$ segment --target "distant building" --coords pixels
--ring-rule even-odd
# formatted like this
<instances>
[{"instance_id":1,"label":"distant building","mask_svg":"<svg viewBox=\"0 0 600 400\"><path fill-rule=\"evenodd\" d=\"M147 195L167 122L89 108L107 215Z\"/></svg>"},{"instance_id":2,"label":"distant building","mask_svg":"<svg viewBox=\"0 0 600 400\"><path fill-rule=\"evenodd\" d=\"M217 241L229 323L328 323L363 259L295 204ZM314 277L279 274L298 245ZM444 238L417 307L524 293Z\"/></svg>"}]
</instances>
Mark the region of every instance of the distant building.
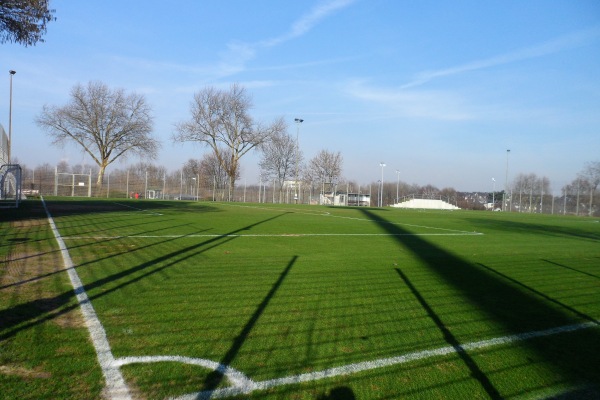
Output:
<instances>
[{"instance_id":1,"label":"distant building","mask_svg":"<svg viewBox=\"0 0 600 400\"><path fill-rule=\"evenodd\" d=\"M344 206L364 206L369 207L371 204L370 198L370 194L356 193L337 192L335 193L324 193L320 195L320 200L319 204L323 205Z\"/></svg>"}]
</instances>

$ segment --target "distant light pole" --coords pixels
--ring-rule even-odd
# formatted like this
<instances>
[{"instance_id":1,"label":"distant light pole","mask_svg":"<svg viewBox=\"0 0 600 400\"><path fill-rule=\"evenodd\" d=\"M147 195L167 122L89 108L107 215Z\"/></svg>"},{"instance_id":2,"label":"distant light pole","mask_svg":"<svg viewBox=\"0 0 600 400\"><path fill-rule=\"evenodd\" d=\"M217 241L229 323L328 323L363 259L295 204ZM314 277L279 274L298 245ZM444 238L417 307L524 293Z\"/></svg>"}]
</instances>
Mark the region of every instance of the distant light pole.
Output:
<instances>
[{"instance_id":1,"label":"distant light pole","mask_svg":"<svg viewBox=\"0 0 600 400\"><path fill-rule=\"evenodd\" d=\"M394 171L397 173L397 187L396 200L396 204L400 203L399 202L399 181L400 171L398 170Z\"/></svg>"},{"instance_id":2,"label":"distant light pole","mask_svg":"<svg viewBox=\"0 0 600 400\"><path fill-rule=\"evenodd\" d=\"M380 162L381 172L381 188L380 203L380 207L383 207L383 172L383 168L387 165L383 162Z\"/></svg>"},{"instance_id":3,"label":"distant light pole","mask_svg":"<svg viewBox=\"0 0 600 400\"><path fill-rule=\"evenodd\" d=\"M8 143L7 156L8 160L7 161L9 165L11 162L11 158L12 136L12 89L13 75L17 72L13 70L9 70L10 78L10 85L9 108L9 128Z\"/></svg>"},{"instance_id":4,"label":"distant light pole","mask_svg":"<svg viewBox=\"0 0 600 400\"><path fill-rule=\"evenodd\" d=\"M503 205L503 210L506 211L506 205L508 201L508 196L507 198L508 190L508 165L510 149L507 149L506 152L506 168L505 185L505 189Z\"/></svg>"},{"instance_id":5,"label":"distant light pole","mask_svg":"<svg viewBox=\"0 0 600 400\"><path fill-rule=\"evenodd\" d=\"M492 211L494 211L495 207L495 178L492 178L493 184L493 192L492 207Z\"/></svg>"},{"instance_id":6,"label":"distant light pole","mask_svg":"<svg viewBox=\"0 0 600 400\"><path fill-rule=\"evenodd\" d=\"M295 185L295 201L297 205L298 203L298 196L299 168L299 133L300 125L304 120L299 118L295 118L295 122L297 126L296 150L296 181L294 187Z\"/></svg>"}]
</instances>

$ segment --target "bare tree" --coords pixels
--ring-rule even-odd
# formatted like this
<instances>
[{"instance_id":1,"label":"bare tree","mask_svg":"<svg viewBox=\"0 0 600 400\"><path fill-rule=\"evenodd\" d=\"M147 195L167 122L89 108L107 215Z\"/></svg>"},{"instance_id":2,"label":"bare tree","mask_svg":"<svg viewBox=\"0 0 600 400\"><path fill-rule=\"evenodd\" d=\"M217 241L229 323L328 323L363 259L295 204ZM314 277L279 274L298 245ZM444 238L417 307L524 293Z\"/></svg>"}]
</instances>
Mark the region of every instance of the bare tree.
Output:
<instances>
[{"instance_id":1,"label":"bare tree","mask_svg":"<svg viewBox=\"0 0 600 400\"><path fill-rule=\"evenodd\" d=\"M594 193L597 189L600 184L600 160L595 162L590 162L586 163L583 171L579 174L581 178L586 184L589 191L589 207L588 212L591 217L593 214L593 201Z\"/></svg>"},{"instance_id":2,"label":"bare tree","mask_svg":"<svg viewBox=\"0 0 600 400\"><path fill-rule=\"evenodd\" d=\"M199 175L200 173L200 160L196 159L190 159L184 163L182 169L184 175L194 177Z\"/></svg>"},{"instance_id":3,"label":"bare tree","mask_svg":"<svg viewBox=\"0 0 600 400\"><path fill-rule=\"evenodd\" d=\"M325 150L321 150L315 157L310 160L306 173L306 180L313 182L319 182L324 185L329 184L331 191L341 178L343 159L340 152L335 153Z\"/></svg>"},{"instance_id":4,"label":"bare tree","mask_svg":"<svg viewBox=\"0 0 600 400\"><path fill-rule=\"evenodd\" d=\"M550 180L546 177L539 177L533 173L528 174L519 174L514 181L512 186L513 188L513 197L518 196L518 204L519 212L526 210L529 212L533 212L537 209L537 205L539 204L541 213L541 208L543 204L543 196L551 192L550 185ZM523 205L523 196L525 196L525 205Z\"/></svg>"},{"instance_id":5,"label":"bare tree","mask_svg":"<svg viewBox=\"0 0 600 400\"><path fill-rule=\"evenodd\" d=\"M302 162L302 155L297 146L296 140L291 136L284 132L278 132L267 141L261 145L262 157L259 164L261 171L261 175L267 177L276 181L279 188L279 201L282 201L284 183L292 177L300 168L299 164ZM297 181L294 185L298 185Z\"/></svg>"},{"instance_id":6,"label":"bare tree","mask_svg":"<svg viewBox=\"0 0 600 400\"><path fill-rule=\"evenodd\" d=\"M254 122L249 113L252 103L244 88L234 83L228 91L218 90L212 87L206 88L195 94L191 107L192 120L178 124L173 138L174 142L199 142L208 146L212 149L220 165L227 173L229 180L230 195L235 187L235 180L238 175L239 163L241 157L264 142L270 137L276 133L285 131L285 124L281 118L267 126Z\"/></svg>"},{"instance_id":7,"label":"bare tree","mask_svg":"<svg viewBox=\"0 0 600 400\"><path fill-rule=\"evenodd\" d=\"M42 37L46 32L46 23L56 19L52 16L56 10L48 8L49 4L49 0L3 0L0 4L0 43L13 42L21 44L25 46L34 45L38 42L44 42Z\"/></svg>"},{"instance_id":8,"label":"bare tree","mask_svg":"<svg viewBox=\"0 0 600 400\"><path fill-rule=\"evenodd\" d=\"M99 168L96 186L101 189L105 170L112 162L131 153L144 157L155 157L160 146L159 142L151 136L153 121L150 108L143 95L131 94L126 94L123 89L110 90L105 84L98 82L91 82L85 87L79 84L71 90L71 102L62 107L50 106L45 105L41 114L36 121L39 126L46 129L53 140L53 144L60 145L70 142L76 142L95 162Z\"/></svg>"},{"instance_id":9,"label":"bare tree","mask_svg":"<svg viewBox=\"0 0 600 400\"><path fill-rule=\"evenodd\" d=\"M200 161L199 166L200 182L206 187L212 188L214 195L222 200L225 198L225 189L227 188L229 181L228 172L227 174L228 168L223 168L217 157L212 153L208 154L205 154ZM236 172L235 180L239 179L240 170L237 167ZM224 159L228 161L232 158L225 156ZM215 192L215 191L218 191L218 197ZM225 155L228 151L224 151Z\"/></svg>"}]
</instances>

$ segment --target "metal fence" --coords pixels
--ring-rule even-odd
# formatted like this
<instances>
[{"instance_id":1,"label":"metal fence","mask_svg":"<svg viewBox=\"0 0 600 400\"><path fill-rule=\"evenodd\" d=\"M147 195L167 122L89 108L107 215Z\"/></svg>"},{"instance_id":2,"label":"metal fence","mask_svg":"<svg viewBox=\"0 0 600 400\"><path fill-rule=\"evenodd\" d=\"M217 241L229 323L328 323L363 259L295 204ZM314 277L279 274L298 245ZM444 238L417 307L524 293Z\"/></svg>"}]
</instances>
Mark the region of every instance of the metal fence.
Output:
<instances>
[{"instance_id":1,"label":"metal fence","mask_svg":"<svg viewBox=\"0 0 600 400\"><path fill-rule=\"evenodd\" d=\"M122 171L105 175L101 188L96 187L96 173L91 171L75 174L63 172L54 167L28 169L23 172L23 193L33 195L86 196L112 198L125 198L206 201L227 201L260 203L319 204L323 194L330 193L332 189L320 183L304 184L297 188L290 186L281 188L273 181L248 182L243 180L237 182L233 189L226 183L200 176L186 176L180 171L169 173ZM600 192L590 193L589 189L572 188L568 191L560 194L512 192L508 196L496 195L496 209L512 212L574 215L585 216L600 216L600 208L598 204ZM451 195L441 195L444 200L463 209L485 210L491 194L484 192L474 193L456 192ZM336 188L336 192L360 193L369 194L372 205L379 204L379 191L376 184L354 187L350 184L340 183ZM411 193L398 193L397 185L385 185L382 192L384 206L394 204ZM440 194L434 194L438 199Z\"/></svg>"}]
</instances>

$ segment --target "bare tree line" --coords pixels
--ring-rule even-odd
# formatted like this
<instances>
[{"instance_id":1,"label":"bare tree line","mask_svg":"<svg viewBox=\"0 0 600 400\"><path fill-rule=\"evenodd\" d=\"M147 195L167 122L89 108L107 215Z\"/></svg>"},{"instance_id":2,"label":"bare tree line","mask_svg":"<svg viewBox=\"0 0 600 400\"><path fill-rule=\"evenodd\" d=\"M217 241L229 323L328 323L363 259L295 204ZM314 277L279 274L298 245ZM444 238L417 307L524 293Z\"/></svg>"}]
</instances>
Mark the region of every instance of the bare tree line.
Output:
<instances>
[{"instance_id":1,"label":"bare tree line","mask_svg":"<svg viewBox=\"0 0 600 400\"><path fill-rule=\"evenodd\" d=\"M223 201L247 201L248 186L244 183L243 192L236 187L240 177L240 159L253 149L261 153L259 186L250 190L258 192L257 201L312 203L315 194L342 192L370 194L373 204L389 205L400 202L408 196L443 199L461 208L474 209L499 209L508 211L538 213L561 211L558 205L562 200L562 213L593 215L599 211L594 202L594 195L600 183L600 162L589 162L573 181L563 187L559 196L553 196L549 178L531 174L518 174L509 186L508 192L461 193L452 188L439 189L431 185L422 186L378 181L363 186L343 177L343 158L341 153L324 149L306 162L297 139L289 134L284 119L278 118L268 124L255 120L250 114L252 100L244 88L234 83L227 91L208 87L196 92L190 106L190 119L177 124L171 139L175 143L197 143L210 150L199 159L189 159L179 171L168 172L166 168L142 161L125 169L116 169L105 177L107 167L130 154L151 159L157 154L161 144L151 135L153 120L151 109L142 95L126 94L123 89L112 90L100 82L91 82L87 86L77 85L71 90L71 102L61 107L45 105L36 122L46 129L54 144L75 143L96 162L94 166L61 166L53 171L50 166L44 165L24 174L26 183L34 188L37 174L40 193L48 193L51 186L55 195L59 188L75 194L75 175L81 180L93 173L96 183L93 196L114 196L163 198L208 199ZM77 182L78 189L85 186L85 182Z\"/></svg>"},{"instance_id":2,"label":"bare tree line","mask_svg":"<svg viewBox=\"0 0 600 400\"><path fill-rule=\"evenodd\" d=\"M290 203L317 204L320 193L335 192L371 194L371 205L379 204L380 182L362 183L339 175L332 186L327 175L318 176L313 180L309 179L310 173L306 171L300 172L301 179L297 188L294 186L295 170L291 168L290 185L281 184L275 176L260 176L258 182L239 181L234 190L229 189L229 177L212 154L208 153L200 159L190 159L178 170L170 171L165 167L145 162L141 162L111 171L107 174L101 191L92 190L92 196L117 198L134 197L136 192L141 199L151 196L156 198L213 201L235 201L281 203ZM506 198L503 191L460 192L452 188L438 188L432 185L410 184L400 180L385 182L383 186L383 205L387 206L415 197L420 198L441 199L464 209L487 210L495 198L494 209L502 209L502 202L506 200L507 212L588 215L600 216L600 211L597 205L598 189L595 185L597 175L591 174L597 166L598 162L586 164L584 169L569 183L564 185L557 194L552 189L550 179L532 174L519 174L512 181ZM90 174L95 177L97 166L84 164L72 165L62 162L55 166L45 164L30 168L23 164L23 187L26 192L33 189L37 194L55 195L55 171L76 175L77 179ZM71 192L68 188L56 194L70 196ZM87 191L74 194L85 196Z\"/></svg>"}]
</instances>

